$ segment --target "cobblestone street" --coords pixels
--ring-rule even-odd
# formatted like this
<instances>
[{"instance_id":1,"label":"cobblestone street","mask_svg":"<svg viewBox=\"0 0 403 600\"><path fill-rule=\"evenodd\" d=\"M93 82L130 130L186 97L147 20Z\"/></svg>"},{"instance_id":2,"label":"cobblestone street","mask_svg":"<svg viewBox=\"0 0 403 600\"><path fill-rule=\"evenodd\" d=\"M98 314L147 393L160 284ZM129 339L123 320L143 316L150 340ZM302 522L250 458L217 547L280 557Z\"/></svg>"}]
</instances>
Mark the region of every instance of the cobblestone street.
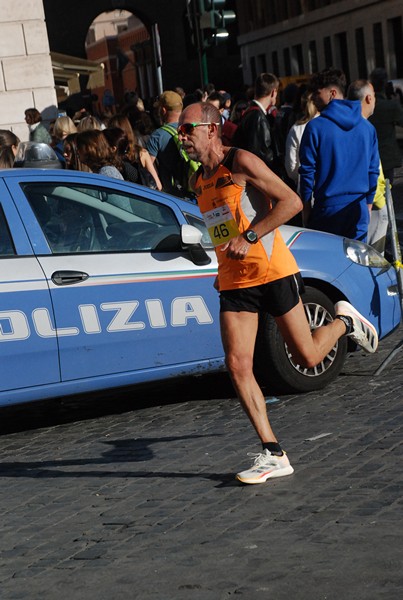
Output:
<instances>
[{"instance_id":1,"label":"cobblestone street","mask_svg":"<svg viewBox=\"0 0 403 600\"><path fill-rule=\"evenodd\" d=\"M117 393L101 398L93 397L81 404L75 399L2 410L0 430L0 518L0 600L223 600L229 598L295 600L401 600L403 592L403 482L402 459L403 415L402 410L403 350L378 377L373 374L403 336L402 326L372 356L358 352L349 358L339 379L321 392L274 398L268 390L268 405L273 425L295 468L295 475L256 486L243 486L234 480L234 473L251 462L245 453L259 451L254 432L242 411L225 374L146 388L129 394ZM393 189L398 219L403 211L403 177L400 169Z\"/></svg>"}]
</instances>

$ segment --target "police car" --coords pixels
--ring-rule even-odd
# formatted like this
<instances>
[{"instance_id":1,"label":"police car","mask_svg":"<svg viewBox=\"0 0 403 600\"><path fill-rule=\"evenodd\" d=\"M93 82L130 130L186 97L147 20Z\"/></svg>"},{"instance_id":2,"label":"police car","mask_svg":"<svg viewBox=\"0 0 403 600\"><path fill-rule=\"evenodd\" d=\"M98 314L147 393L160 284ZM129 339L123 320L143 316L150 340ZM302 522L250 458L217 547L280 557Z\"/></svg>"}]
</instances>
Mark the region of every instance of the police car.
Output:
<instances>
[{"instance_id":1,"label":"police car","mask_svg":"<svg viewBox=\"0 0 403 600\"><path fill-rule=\"evenodd\" d=\"M213 286L217 268L215 254L207 231L196 205L137 185L97 175L64 170L12 169L0 171L0 369L0 406L202 373L225 369L219 329L219 296ZM282 231L285 240L295 255L306 284L304 303L312 328L332 319L334 302L346 299L376 325L381 339L399 325L400 309L395 272L389 263L368 246L327 234L285 226ZM316 369L302 369L292 361L272 319L262 315L256 354L256 371L274 390L305 391L321 388L338 375L349 350L346 339L342 339Z\"/></svg>"}]
</instances>

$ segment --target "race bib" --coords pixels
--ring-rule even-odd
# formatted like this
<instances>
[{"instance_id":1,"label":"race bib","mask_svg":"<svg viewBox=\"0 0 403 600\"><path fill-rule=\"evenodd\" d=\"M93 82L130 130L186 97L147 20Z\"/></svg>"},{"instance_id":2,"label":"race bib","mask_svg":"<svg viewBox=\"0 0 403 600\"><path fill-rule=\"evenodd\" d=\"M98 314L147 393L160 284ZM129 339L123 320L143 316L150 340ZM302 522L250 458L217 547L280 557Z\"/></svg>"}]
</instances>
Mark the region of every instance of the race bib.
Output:
<instances>
[{"instance_id":1,"label":"race bib","mask_svg":"<svg viewBox=\"0 0 403 600\"><path fill-rule=\"evenodd\" d=\"M224 205L203 213L203 217L211 239L213 244L215 247L226 243L235 237L239 236L240 232L233 216L228 206Z\"/></svg>"}]
</instances>

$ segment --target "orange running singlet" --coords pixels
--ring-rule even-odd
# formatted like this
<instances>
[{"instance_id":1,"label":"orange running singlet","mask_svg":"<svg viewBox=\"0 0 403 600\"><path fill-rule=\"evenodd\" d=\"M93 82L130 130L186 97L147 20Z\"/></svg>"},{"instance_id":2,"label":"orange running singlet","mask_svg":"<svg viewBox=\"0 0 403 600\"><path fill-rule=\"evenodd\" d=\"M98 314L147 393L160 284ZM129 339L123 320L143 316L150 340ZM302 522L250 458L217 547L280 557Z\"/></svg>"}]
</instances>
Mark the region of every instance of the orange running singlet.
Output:
<instances>
[{"instance_id":1,"label":"orange running singlet","mask_svg":"<svg viewBox=\"0 0 403 600\"><path fill-rule=\"evenodd\" d=\"M219 291L258 286L297 273L299 269L291 252L287 247L280 233L277 229L265 235L255 244L251 244L245 260L237 260L228 258L225 251L221 251L220 246L245 231L266 216L271 209L271 205L261 192L248 184L245 188L233 182L230 170L225 165L225 160L218 168L214 175L207 179L203 179L202 172L198 175L194 186L199 206L214 245L215 245L218 262L218 285Z\"/></svg>"}]
</instances>

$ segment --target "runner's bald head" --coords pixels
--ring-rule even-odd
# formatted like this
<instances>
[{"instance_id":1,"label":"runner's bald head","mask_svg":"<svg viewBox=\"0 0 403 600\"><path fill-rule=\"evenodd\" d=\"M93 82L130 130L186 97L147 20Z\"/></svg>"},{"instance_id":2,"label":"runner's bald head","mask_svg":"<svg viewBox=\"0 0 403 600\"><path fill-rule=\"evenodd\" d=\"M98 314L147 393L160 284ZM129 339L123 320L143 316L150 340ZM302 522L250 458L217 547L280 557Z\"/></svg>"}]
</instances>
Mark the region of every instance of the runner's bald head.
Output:
<instances>
[{"instance_id":1,"label":"runner's bald head","mask_svg":"<svg viewBox=\"0 0 403 600\"><path fill-rule=\"evenodd\" d=\"M189 105L184 109L179 120L182 123L187 120L204 123L211 123L216 125L218 135L221 139L221 115L218 109L210 103L206 102L198 102Z\"/></svg>"}]
</instances>

